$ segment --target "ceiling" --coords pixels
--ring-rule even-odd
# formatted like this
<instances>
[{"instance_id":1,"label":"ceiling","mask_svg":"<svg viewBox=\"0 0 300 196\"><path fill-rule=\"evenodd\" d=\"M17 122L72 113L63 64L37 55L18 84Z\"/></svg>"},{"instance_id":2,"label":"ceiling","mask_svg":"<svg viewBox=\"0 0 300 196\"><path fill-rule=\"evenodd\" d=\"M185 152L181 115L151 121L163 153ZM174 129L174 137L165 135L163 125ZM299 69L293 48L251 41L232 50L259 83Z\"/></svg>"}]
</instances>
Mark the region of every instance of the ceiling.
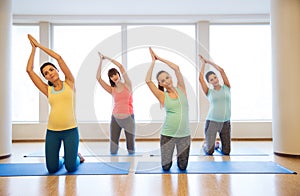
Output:
<instances>
[{"instance_id":1,"label":"ceiling","mask_svg":"<svg viewBox=\"0 0 300 196\"><path fill-rule=\"evenodd\" d=\"M130 21L156 21L154 20L167 21L172 20L181 22L205 20L217 20L215 21L229 20L233 18L238 19L241 15L246 19L255 20L264 18L264 20L268 19L270 7L270 0L153 0L149 1L141 0L111 0L107 1L101 0L12 0L12 9L14 20L18 21L27 20L36 21L34 20L61 21L67 20L80 21L84 20L93 21L101 20L106 22L115 21L123 22Z\"/></svg>"}]
</instances>

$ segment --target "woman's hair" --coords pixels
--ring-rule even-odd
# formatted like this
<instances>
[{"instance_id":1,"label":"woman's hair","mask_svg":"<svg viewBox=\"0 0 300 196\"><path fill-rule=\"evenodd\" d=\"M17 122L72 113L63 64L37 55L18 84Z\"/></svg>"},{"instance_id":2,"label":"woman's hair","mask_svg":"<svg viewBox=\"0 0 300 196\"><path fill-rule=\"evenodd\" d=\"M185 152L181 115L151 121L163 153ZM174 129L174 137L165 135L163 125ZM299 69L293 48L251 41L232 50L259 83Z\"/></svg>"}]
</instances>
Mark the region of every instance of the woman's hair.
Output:
<instances>
[{"instance_id":1,"label":"woman's hair","mask_svg":"<svg viewBox=\"0 0 300 196\"><path fill-rule=\"evenodd\" d=\"M113 75L118 74L121 80L121 76L118 70L114 68L111 68L108 72L109 81L112 87L115 87L116 86L115 82L112 81L111 78Z\"/></svg>"},{"instance_id":2,"label":"woman's hair","mask_svg":"<svg viewBox=\"0 0 300 196\"><path fill-rule=\"evenodd\" d=\"M209 81L209 76L213 74L216 75L215 72L212 71L208 71L205 76L205 77L207 81L208 83Z\"/></svg>"},{"instance_id":3,"label":"woman's hair","mask_svg":"<svg viewBox=\"0 0 300 196\"><path fill-rule=\"evenodd\" d=\"M158 72L156 76L157 82L158 80L159 75L163 73L167 73L167 74L169 73L163 70L162 70ZM164 92L164 87L163 87L158 84L158 89Z\"/></svg>"},{"instance_id":4,"label":"woman's hair","mask_svg":"<svg viewBox=\"0 0 300 196\"><path fill-rule=\"evenodd\" d=\"M45 62L45 64L44 62L40 68L40 71L43 76L45 77L44 73L43 72L43 68L48 65L52 66L53 67L57 70L59 70L57 68L53 63L49 62ZM51 86L53 86L53 83L49 81L48 80L48 85Z\"/></svg>"}]
</instances>

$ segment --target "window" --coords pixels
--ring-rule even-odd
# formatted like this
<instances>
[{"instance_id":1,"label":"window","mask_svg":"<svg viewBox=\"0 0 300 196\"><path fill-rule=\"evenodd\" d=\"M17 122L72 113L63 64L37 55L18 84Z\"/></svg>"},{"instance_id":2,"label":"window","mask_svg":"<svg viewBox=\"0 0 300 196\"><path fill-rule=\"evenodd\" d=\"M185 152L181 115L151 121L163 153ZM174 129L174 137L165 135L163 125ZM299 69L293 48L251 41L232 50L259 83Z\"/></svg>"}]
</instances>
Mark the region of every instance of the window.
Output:
<instances>
[{"instance_id":1,"label":"window","mask_svg":"<svg viewBox=\"0 0 300 196\"><path fill-rule=\"evenodd\" d=\"M158 55L179 65L185 80L190 108L190 121L197 121L199 113L198 96L199 83L197 76L199 70L196 64L196 50L195 25L122 25L128 28L124 32L120 25L54 25L50 33L53 40L53 50L62 56L73 73L76 80L76 95L77 118L78 122L105 122L110 121L113 99L96 81L96 73L99 62L98 51L118 61L124 65L133 84L133 93L135 118L137 122L161 122L164 118L164 110L160 108L157 100L150 91L145 83L145 77L151 61L151 57L148 49L150 45ZM209 43L211 59L225 69L232 86L232 120L268 120L272 118L271 58L270 25L210 25ZM31 48L27 34L31 34L39 40L39 26L14 25L13 30L13 101L13 121L39 122L39 92L29 78L25 70ZM176 78L173 71L167 66L157 61L152 80L156 82L155 74L162 69L167 70L172 76L175 84ZM108 84L107 70L116 66L106 60L103 64L102 76ZM38 49L34 65L39 65ZM35 66L35 70L39 74L39 66Z\"/></svg>"},{"instance_id":2,"label":"window","mask_svg":"<svg viewBox=\"0 0 300 196\"><path fill-rule=\"evenodd\" d=\"M12 79L12 122L39 122L39 92L30 79L26 72L26 68L28 59L31 52L31 46L26 34L32 34L37 40L39 37L39 26L24 26L14 25L12 31L13 29L12 40ZM37 49L35 57L35 72L39 73L39 52Z\"/></svg>"},{"instance_id":3,"label":"window","mask_svg":"<svg viewBox=\"0 0 300 196\"><path fill-rule=\"evenodd\" d=\"M76 84L76 98L77 118L78 122L87 122L106 121L110 120L112 109L112 97L100 85L96 80L96 73L99 63L98 51L102 52L105 55L118 59L122 50L121 49L121 34L120 36L121 26L90 26L86 25L74 26L63 26L55 25L53 28L53 49L62 56L72 72L75 78ZM107 68L113 65L104 62L102 73L102 77L108 81L107 74Z\"/></svg>"},{"instance_id":4,"label":"window","mask_svg":"<svg viewBox=\"0 0 300 196\"><path fill-rule=\"evenodd\" d=\"M232 110L232 120L272 120L272 103L271 62L271 38L270 25L210 25L210 56L214 62L224 68L231 84Z\"/></svg>"},{"instance_id":5,"label":"window","mask_svg":"<svg viewBox=\"0 0 300 196\"><path fill-rule=\"evenodd\" d=\"M151 92L145 83L145 79L149 66L151 63L151 57L149 51L150 45L156 53L163 58L171 61L179 66L184 77L188 95L190 116L190 121L196 121L198 113L197 88L197 69L194 64L196 51L195 32L195 25L149 25L147 26L128 26L127 36L128 36L127 44L128 64L127 68L129 77L131 78L133 84L134 94L133 93L134 102L135 117L137 121L152 121L150 122L161 121L164 119L164 110L160 108L158 101ZM155 76L158 71L163 69L169 72L172 76L174 84L176 84L176 78L173 70L160 62L157 62L153 72L152 80L156 82Z\"/></svg>"}]
</instances>

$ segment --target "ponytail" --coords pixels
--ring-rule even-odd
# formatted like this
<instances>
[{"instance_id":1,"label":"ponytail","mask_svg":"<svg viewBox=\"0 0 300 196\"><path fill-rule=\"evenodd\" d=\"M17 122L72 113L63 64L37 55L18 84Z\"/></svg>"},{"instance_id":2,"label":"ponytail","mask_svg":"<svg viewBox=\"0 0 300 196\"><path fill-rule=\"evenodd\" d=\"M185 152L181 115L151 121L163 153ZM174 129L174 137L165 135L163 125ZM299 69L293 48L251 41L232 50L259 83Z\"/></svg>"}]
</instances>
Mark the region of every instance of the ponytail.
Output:
<instances>
[{"instance_id":1,"label":"ponytail","mask_svg":"<svg viewBox=\"0 0 300 196\"><path fill-rule=\"evenodd\" d=\"M164 92L164 87L163 87L158 84L158 89Z\"/></svg>"},{"instance_id":2,"label":"ponytail","mask_svg":"<svg viewBox=\"0 0 300 196\"><path fill-rule=\"evenodd\" d=\"M158 72L156 76L157 81L159 76L161 73L168 73L166 71L162 70ZM164 92L164 87L163 87L158 84L158 89Z\"/></svg>"}]
</instances>

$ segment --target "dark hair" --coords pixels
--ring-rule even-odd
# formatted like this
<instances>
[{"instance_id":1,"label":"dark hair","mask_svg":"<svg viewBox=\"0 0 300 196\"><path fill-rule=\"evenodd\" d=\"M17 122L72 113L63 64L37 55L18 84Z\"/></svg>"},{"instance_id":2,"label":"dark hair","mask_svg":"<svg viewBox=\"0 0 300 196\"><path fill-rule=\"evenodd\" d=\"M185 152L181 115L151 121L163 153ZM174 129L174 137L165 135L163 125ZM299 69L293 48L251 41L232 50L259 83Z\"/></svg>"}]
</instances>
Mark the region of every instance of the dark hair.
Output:
<instances>
[{"instance_id":1,"label":"dark hair","mask_svg":"<svg viewBox=\"0 0 300 196\"><path fill-rule=\"evenodd\" d=\"M207 81L208 83L209 81L209 76L213 74L216 75L215 72L212 71L208 71L205 76L205 77Z\"/></svg>"},{"instance_id":2,"label":"dark hair","mask_svg":"<svg viewBox=\"0 0 300 196\"><path fill-rule=\"evenodd\" d=\"M158 72L156 76L157 81L160 74L161 75L163 73L167 73L167 74L169 73L163 70L162 70ZM163 87L158 84L158 89L164 92L164 87Z\"/></svg>"},{"instance_id":3,"label":"dark hair","mask_svg":"<svg viewBox=\"0 0 300 196\"><path fill-rule=\"evenodd\" d=\"M44 73L43 72L43 68L48 65L52 66L53 67L57 70L59 70L57 68L53 63L49 62L45 62L45 64L44 62L40 68L40 71L43 76L45 77ZM53 86L53 83L49 81L48 80L48 85L51 86Z\"/></svg>"},{"instance_id":4,"label":"dark hair","mask_svg":"<svg viewBox=\"0 0 300 196\"><path fill-rule=\"evenodd\" d=\"M120 78L121 80L121 78L120 74L118 70L114 68L111 68L108 72L109 81L112 87L115 87L116 86L115 81L114 83L111 79L112 76L118 74Z\"/></svg>"}]
</instances>

